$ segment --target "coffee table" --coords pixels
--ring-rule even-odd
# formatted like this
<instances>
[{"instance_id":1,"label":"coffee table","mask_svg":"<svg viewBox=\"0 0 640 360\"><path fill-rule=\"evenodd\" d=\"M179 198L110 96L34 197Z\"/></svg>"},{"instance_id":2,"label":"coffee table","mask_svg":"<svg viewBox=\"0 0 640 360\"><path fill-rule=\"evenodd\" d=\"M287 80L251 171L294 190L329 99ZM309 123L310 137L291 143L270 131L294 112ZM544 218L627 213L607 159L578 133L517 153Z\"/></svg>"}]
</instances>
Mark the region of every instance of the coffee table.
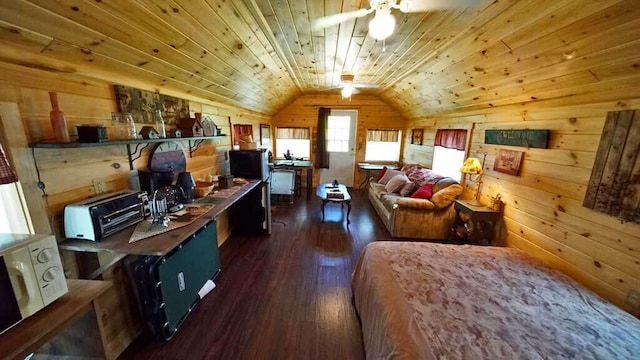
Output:
<instances>
[{"instance_id":1,"label":"coffee table","mask_svg":"<svg viewBox=\"0 0 640 360\"><path fill-rule=\"evenodd\" d=\"M317 187L316 194L322 201L321 207L322 211L322 221L324 222L325 215L324 214L324 209L327 202L340 203L342 208L346 202L348 209L346 219L348 224L350 224L349 216L351 209L351 197L345 185L340 184L335 187L330 183L321 184Z\"/></svg>"}]
</instances>

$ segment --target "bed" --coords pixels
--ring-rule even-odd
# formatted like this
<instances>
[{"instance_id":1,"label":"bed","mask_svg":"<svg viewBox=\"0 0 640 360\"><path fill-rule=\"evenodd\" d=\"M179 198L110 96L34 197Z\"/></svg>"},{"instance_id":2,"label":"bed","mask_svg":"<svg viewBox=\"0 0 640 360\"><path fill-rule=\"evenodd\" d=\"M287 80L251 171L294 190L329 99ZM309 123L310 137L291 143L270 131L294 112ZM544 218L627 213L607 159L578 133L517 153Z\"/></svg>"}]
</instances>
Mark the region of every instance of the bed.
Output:
<instances>
[{"instance_id":1,"label":"bed","mask_svg":"<svg viewBox=\"0 0 640 360\"><path fill-rule=\"evenodd\" d=\"M562 274L547 267L518 249L429 243L379 241L366 246L358 261L352 280L354 302L361 321L366 354L369 359L640 359L640 320L605 301Z\"/></svg>"}]
</instances>

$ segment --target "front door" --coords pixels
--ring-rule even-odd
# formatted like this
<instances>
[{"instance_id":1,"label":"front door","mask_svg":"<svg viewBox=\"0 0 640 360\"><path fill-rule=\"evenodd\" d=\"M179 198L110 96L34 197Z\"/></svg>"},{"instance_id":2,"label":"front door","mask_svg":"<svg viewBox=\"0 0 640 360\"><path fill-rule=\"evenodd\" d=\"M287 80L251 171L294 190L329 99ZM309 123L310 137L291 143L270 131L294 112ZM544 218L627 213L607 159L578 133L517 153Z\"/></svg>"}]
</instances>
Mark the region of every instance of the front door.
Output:
<instances>
[{"instance_id":1,"label":"front door","mask_svg":"<svg viewBox=\"0 0 640 360\"><path fill-rule=\"evenodd\" d=\"M320 169L320 183L329 183L336 180L348 187L353 187L355 162L355 132L357 120L357 110L332 110L327 123L327 148L330 154L329 169Z\"/></svg>"}]
</instances>

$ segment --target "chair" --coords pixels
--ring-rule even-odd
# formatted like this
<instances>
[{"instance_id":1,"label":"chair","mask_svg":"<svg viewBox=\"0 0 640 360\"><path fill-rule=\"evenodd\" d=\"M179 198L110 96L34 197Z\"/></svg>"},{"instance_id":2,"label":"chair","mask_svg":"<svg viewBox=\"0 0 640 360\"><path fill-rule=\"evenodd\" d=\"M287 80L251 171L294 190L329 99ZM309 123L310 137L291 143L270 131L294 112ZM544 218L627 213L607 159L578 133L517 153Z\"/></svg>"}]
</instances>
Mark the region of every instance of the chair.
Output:
<instances>
[{"instance_id":1,"label":"chair","mask_svg":"<svg viewBox=\"0 0 640 360\"><path fill-rule=\"evenodd\" d=\"M271 189L272 201L276 202L284 198L288 198L288 203L293 203L294 201L296 174L295 170L282 168L276 168L272 170L271 179Z\"/></svg>"},{"instance_id":2,"label":"chair","mask_svg":"<svg viewBox=\"0 0 640 360\"><path fill-rule=\"evenodd\" d=\"M275 169L286 169L295 171L295 183L294 192L295 196L300 196L302 192L302 168L296 167L292 165L286 164L277 164L279 165L275 165Z\"/></svg>"}]
</instances>

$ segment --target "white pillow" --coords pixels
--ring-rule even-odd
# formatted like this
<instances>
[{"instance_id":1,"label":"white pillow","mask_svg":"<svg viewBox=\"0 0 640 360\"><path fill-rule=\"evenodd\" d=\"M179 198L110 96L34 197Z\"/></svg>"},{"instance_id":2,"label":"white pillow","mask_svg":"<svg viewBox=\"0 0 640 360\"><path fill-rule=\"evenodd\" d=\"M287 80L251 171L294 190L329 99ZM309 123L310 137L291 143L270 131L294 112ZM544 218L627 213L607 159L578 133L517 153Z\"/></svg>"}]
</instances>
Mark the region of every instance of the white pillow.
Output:
<instances>
[{"instance_id":1,"label":"white pillow","mask_svg":"<svg viewBox=\"0 0 640 360\"><path fill-rule=\"evenodd\" d=\"M390 169L387 169L387 170L383 176L378 182L380 184L385 185L394 177L401 174L405 174L402 171Z\"/></svg>"},{"instance_id":2,"label":"white pillow","mask_svg":"<svg viewBox=\"0 0 640 360\"><path fill-rule=\"evenodd\" d=\"M409 181L405 174L399 174L390 179L385 186L385 189L387 193L396 193L400 192L408 181Z\"/></svg>"},{"instance_id":3,"label":"white pillow","mask_svg":"<svg viewBox=\"0 0 640 360\"><path fill-rule=\"evenodd\" d=\"M415 184L412 181L408 180L405 184L400 191L400 195L405 197L409 195L413 192Z\"/></svg>"}]
</instances>

